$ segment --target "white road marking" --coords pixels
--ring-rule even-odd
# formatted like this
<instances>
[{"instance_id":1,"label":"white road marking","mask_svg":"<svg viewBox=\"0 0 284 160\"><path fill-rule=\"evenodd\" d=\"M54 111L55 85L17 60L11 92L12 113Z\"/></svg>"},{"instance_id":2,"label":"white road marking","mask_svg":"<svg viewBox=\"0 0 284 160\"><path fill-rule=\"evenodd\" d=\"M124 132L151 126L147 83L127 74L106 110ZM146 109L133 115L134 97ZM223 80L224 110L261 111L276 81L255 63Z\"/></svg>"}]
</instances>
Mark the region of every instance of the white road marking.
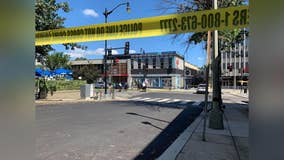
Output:
<instances>
[{"instance_id":1,"label":"white road marking","mask_svg":"<svg viewBox=\"0 0 284 160\"><path fill-rule=\"evenodd\" d=\"M138 101L145 101L150 99L152 98L143 98Z\"/></svg>"},{"instance_id":2,"label":"white road marking","mask_svg":"<svg viewBox=\"0 0 284 160\"><path fill-rule=\"evenodd\" d=\"M144 101L149 102L151 102L160 100L162 98L155 98L151 99L151 98L147 100Z\"/></svg>"},{"instance_id":3,"label":"white road marking","mask_svg":"<svg viewBox=\"0 0 284 160\"><path fill-rule=\"evenodd\" d=\"M167 98L166 98L161 100L157 101L159 102L163 102L171 100Z\"/></svg>"},{"instance_id":4,"label":"white road marking","mask_svg":"<svg viewBox=\"0 0 284 160\"><path fill-rule=\"evenodd\" d=\"M165 103L172 103L181 101L181 99L172 99L174 100L170 100Z\"/></svg>"}]
</instances>

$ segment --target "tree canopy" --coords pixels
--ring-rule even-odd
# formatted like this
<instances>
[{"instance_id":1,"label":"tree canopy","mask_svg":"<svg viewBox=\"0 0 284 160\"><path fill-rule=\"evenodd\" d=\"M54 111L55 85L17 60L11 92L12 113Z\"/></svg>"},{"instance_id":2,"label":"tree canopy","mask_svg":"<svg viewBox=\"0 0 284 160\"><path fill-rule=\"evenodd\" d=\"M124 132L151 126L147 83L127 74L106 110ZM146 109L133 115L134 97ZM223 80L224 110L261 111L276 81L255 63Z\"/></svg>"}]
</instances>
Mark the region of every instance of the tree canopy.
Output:
<instances>
[{"instance_id":1,"label":"tree canopy","mask_svg":"<svg viewBox=\"0 0 284 160\"><path fill-rule=\"evenodd\" d=\"M75 61L87 60L87 58L83 57L79 57L75 58Z\"/></svg>"},{"instance_id":2,"label":"tree canopy","mask_svg":"<svg viewBox=\"0 0 284 160\"><path fill-rule=\"evenodd\" d=\"M35 3L35 30L37 31L41 31L53 29L64 28L64 22L67 18L61 17L58 13L58 11L61 10L66 13L70 12L71 10L68 3L67 2L63 2L57 3L56 0L36 0ZM36 46L35 49L35 57L38 61L43 62L44 62L46 57L50 51L54 50L51 45L45 45L43 46ZM86 47L73 43L70 43L66 44L62 44L64 45L66 49L74 49L75 47L79 48L86 49Z\"/></svg>"},{"instance_id":3,"label":"tree canopy","mask_svg":"<svg viewBox=\"0 0 284 160\"><path fill-rule=\"evenodd\" d=\"M82 77L82 79L87 81L88 84L94 83L99 76L98 72L97 71L92 69L87 66L84 66L82 67L78 70L73 70L73 77L77 79L79 78L77 77Z\"/></svg>"},{"instance_id":4,"label":"tree canopy","mask_svg":"<svg viewBox=\"0 0 284 160\"><path fill-rule=\"evenodd\" d=\"M208 10L213 8L212 0L164 0L164 5L163 10L168 10L173 9L178 13L193 12L195 11ZM224 44L233 45L232 43L236 43L240 42L243 38L243 34L249 35L247 31L243 31L240 29L234 29L236 30L220 31L219 32L219 39L225 42L224 43ZM190 44L196 44L207 41L207 32L198 32L194 33L178 34L172 38L176 39L181 36L185 36L187 37L185 43L187 47L188 48ZM243 5L247 3L247 0L218 0L218 8L224 8L232 6L236 6Z\"/></svg>"},{"instance_id":5,"label":"tree canopy","mask_svg":"<svg viewBox=\"0 0 284 160\"><path fill-rule=\"evenodd\" d=\"M65 68L69 69L70 67L68 63L70 59L70 56L65 54L61 52L56 52L58 53L51 54L46 56L46 67L51 70L54 70L58 68Z\"/></svg>"}]
</instances>

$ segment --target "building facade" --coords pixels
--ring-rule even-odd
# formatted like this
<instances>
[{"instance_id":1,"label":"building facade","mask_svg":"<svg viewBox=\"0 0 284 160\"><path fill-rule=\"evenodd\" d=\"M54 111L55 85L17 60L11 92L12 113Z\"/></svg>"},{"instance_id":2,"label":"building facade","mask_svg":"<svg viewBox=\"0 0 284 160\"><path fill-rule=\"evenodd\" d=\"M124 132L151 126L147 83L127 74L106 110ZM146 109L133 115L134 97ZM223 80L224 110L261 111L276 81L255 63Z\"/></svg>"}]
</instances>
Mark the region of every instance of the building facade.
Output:
<instances>
[{"instance_id":1,"label":"building facade","mask_svg":"<svg viewBox=\"0 0 284 160\"><path fill-rule=\"evenodd\" d=\"M229 52L222 52L221 61L222 84L223 89L224 88L238 88L242 86L247 84L249 73L248 46L246 45L241 44L237 44L232 49L231 47Z\"/></svg>"},{"instance_id":2,"label":"building facade","mask_svg":"<svg viewBox=\"0 0 284 160\"><path fill-rule=\"evenodd\" d=\"M184 65L185 70L184 71L184 86L186 89L189 88L196 86L196 78L199 78L204 79L201 74L200 69L198 67L191 64L187 62L185 62Z\"/></svg>"},{"instance_id":3,"label":"building facade","mask_svg":"<svg viewBox=\"0 0 284 160\"><path fill-rule=\"evenodd\" d=\"M182 88L183 86L183 73L184 67L183 63L184 61L183 57L182 57L175 52L162 52L160 53L156 52L158 53L136 54L132 54L131 57L131 67L132 85L137 85L138 83L142 83L145 79L147 80L147 84L149 87L158 88Z\"/></svg>"},{"instance_id":4,"label":"building facade","mask_svg":"<svg viewBox=\"0 0 284 160\"><path fill-rule=\"evenodd\" d=\"M193 75L198 73L198 68L186 62L184 62L184 58L178 54L174 51L170 51L168 52L155 52L151 53L131 54L129 58L125 59L120 55L113 55L113 59L107 61L108 65L107 76L107 81L117 83L125 83L127 82L130 87L137 87L140 83L146 82L148 87L155 88L185 88L186 84L191 82ZM70 62L73 72L78 71L82 66L87 66L91 69L97 72L101 76L96 81L103 81L104 77L103 66L103 60L84 60L82 61L72 61ZM116 61L116 63L113 62Z\"/></svg>"}]
</instances>

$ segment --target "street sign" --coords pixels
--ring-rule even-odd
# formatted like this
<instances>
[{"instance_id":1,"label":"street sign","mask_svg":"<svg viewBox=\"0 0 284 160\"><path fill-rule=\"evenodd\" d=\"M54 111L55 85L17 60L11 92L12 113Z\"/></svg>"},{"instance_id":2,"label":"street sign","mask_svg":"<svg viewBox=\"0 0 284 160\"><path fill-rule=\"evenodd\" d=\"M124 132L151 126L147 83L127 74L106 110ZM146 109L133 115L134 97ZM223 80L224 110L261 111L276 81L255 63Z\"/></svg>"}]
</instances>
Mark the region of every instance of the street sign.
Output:
<instances>
[{"instance_id":1,"label":"street sign","mask_svg":"<svg viewBox=\"0 0 284 160\"><path fill-rule=\"evenodd\" d=\"M234 7L222 8L215 10L207 10L177 14L175 14L160 16L130 20L100 24L86 26L67 28L58 29L43 31L37 31L35 37L35 46L43 45L58 44L70 43L105 40L124 39L154 36L158 36L172 34L178 34L192 32L202 32L212 30L223 30L239 28L244 28L248 26L249 22L248 6L238 6Z\"/></svg>"}]
</instances>

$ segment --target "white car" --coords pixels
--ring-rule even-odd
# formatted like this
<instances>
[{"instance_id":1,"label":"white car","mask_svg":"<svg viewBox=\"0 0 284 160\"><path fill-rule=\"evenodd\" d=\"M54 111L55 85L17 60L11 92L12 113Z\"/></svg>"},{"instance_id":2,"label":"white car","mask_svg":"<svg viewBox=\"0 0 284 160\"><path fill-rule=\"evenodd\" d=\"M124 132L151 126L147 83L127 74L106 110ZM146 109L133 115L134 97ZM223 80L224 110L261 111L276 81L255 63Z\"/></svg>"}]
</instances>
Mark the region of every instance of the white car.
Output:
<instances>
[{"instance_id":1,"label":"white car","mask_svg":"<svg viewBox=\"0 0 284 160\"><path fill-rule=\"evenodd\" d=\"M103 82L99 82L95 83L95 88L97 88L101 89L105 87L105 83Z\"/></svg>"},{"instance_id":2,"label":"white car","mask_svg":"<svg viewBox=\"0 0 284 160\"><path fill-rule=\"evenodd\" d=\"M199 93L204 94L206 91L206 84L199 84L197 88L196 93Z\"/></svg>"}]
</instances>

